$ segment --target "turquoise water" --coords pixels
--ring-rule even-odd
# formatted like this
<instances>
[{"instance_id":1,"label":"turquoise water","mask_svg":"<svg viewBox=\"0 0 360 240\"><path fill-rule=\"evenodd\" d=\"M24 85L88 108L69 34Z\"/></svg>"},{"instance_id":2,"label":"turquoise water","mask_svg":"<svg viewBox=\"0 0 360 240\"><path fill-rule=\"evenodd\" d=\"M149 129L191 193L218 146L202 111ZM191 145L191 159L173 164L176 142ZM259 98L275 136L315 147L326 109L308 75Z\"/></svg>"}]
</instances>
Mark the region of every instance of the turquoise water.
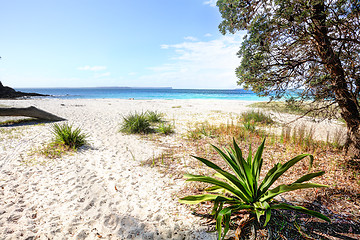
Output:
<instances>
[{"instance_id":1,"label":"turquoise water","mask_svg":"<svg viewBox=\"0 0 360 240\"><path fill-rule=\"evenodd\" d=\"M114 98L127 99L131 98L138 99L219 99L236 100L259 101L267 101L269 98L259 97L252 92L241 89L225 90L192 89L182 89L160 88L159 89L153 88L149 89L133 88L19 88L18 91L28 92L32 92L51 95L53 97L65 99L82 99L86 98L89 99Z\"/></svg>"}]
</instances>

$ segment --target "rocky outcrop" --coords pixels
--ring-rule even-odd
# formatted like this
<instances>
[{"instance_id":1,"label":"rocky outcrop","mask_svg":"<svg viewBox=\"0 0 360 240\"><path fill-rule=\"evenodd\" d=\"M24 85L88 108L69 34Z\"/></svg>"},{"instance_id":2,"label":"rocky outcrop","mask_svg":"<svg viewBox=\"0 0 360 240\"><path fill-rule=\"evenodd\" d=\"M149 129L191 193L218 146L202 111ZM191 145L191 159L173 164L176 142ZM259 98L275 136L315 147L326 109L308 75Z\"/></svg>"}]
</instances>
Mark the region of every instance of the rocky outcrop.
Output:
<instances>
[{"instance_id":1,"label":"rocky outcrop","mask_svg":"<svg viewBox=\"0 0 360 240\"><path fill-rule=\"evenodd\" d=\"M9 87L5 86L2 85L1 80L0 83L0 99L11 99L23 97L41 96L48 96L50 95L46 95L35 93L28 93L17 91Z\"/></svg>"}]
</instances>

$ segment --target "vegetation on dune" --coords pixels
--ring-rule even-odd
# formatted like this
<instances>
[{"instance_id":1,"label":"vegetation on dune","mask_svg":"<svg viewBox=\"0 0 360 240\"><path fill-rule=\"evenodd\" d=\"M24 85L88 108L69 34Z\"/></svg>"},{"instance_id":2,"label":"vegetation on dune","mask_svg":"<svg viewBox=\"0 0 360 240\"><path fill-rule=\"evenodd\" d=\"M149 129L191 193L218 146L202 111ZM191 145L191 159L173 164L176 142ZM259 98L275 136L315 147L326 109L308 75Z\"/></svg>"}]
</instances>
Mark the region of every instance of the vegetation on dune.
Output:
<instances>
[{"instance_id":1,"label":"vegetation on dune","mask_svg":"<svg viewBox=\"0 0 360 240\"><path fill-rule=\"evenodd\" d=\"M222 237L226 231L231 231L231 235L238 234L240 239L246 239L257 232L257 239L320 239L324 236L328 237L345 236L358 236L359 232L346 232L360 227L360 223L355 222L360 216L360 197L359 164L344 156L342 152L343 144L339 140L342 133L338 133L333 137L328 137L326 141L319 141L314 138L314 129L305 125L281 127L276 123L265 124L259 123L255 129L249 129L244 126L245 120L240 113L238 120L227 124L211 124L207 122L194 124L183 137L189 141L180 140L181 146L171 146L163 154L142 163L156 168L163 173L178 178L190 172L190 180L177 196L186 202L199 203L187 206L196 215L201 217L211 228L221 229ZM262 140L267 137L266 151L262 153L263 160L262 171L258 177L258 188L267 176L266 172L271 172L273 166L285 166L285 161L278 165L280 159L293 159L301 151L314 155L313 173L309 174L307 165L302 160L275 181L278 186L288 186L305 176L318 176L312 180L318 186L328 185L328 188L305 189L298 191L291 191L282 193L281 198L277 197L268 202L269 206L278 205L282 206L291 205L280 209L271 208L270 214L266 203L256 204L252 202L245 204L243 200L226 189L216 193L220 188L212 186L208 177L224 182L224 178L217 170L225 171L229 173L233 170L223 158L233 159L237 157L231 149L235 150L236 146L228 144L235 138L236 143L243 151L242 155L252 156L251 160L252 164L256 155L251 154L249 147L253 144L262 145ZM334 223L324 223L301 212L304 208L324 214L330 219L334 219ZM208 144L218 146L217 149L226 148L231 150L222 153L223 159L218 159L219 153ZM347 230L338 231L337 221L347 222ZM261 224L255 222L257 210ZM214 173L214 169L205 167L207 163L216 168ZM249 209L239 210L242 206L248 205ZM187 156L190 155L202 157L192 159ZM234 183L229 183L225 179L225 183L233 187ZM284 208L295 210L301 211L288 211ZM207 189L211 192L203 194ZM319 231L326 235L318 235ZM244 157L247 164L249 159ZM262 226L268 221L266 227ZM223 198L219 197L215 200L220 194ZM347 219L352 219L350 223ZM269 186L268 191L272 190Z\"/></svg>"},{"instance_id":2,"label":"vegetation on dune","mask_svg":"<svg viewBox=\"0 0 360 240\"><path fill-rule=\"evenodd\" d=\"M159 112L155 111L145 111L147 112L137 113L138 112L131 113L123 117L123 121L121 125L120 131L125 133L132 134L146 134L156 132L161 133L166 135L170 134L174 132L174 128L172 124L167 124L163 119L163 114Z\"/></svg>"},{"instance_id":3,"label":"vegetation on dune","mask_svg":"<svg viewBox=\"0 0 360 240\"><path fill-rule=\"evenodd\" d=\"M50 130L53 136L53 138L51 142L43 146L38 149L34 149L28 154L31 156L38 154L50 159L59 158L65 154L77 151L81 147L90 143L88 142L89 134L83 133L82 129L78 127L75 128L72 124L64 123L62 124L52 124ZM33 163L38 161L25 161L28 163Z\"/></svg>"},{"instance_id":4,"label":"vegetation on dune","mask_svg":"<svg viewBox=\"0 0 360 240\"><path fill-rule=\"evenodd\" d=\"M262 113L264 112L257 111L251 110L253 111L248 111L241 114L242 119L244 122L248 122L259 123L265 125L270 125L274 123L274 121L269 115Z\"/></svg>"},{"instance_id":5,"label":"vegetation on dune","mask_svg":"<svg viewBox=\"0 0 360 240\"><path fill-rule=\"evenodd\" d=\"M150 121L148 119L145 113L138 113L134 112L136 113L131 113L126 116L123 117L123 122L121 127L121 131L125 133L133 134L136 133L140 133L145 134L150 132L154 130L151 127Z\"/></svg>"},{"instance_id":6,"label":"vegetation on dune","mask_svg":"<svg viewBox=\"0 0 360 240\"><path fill-rule=\"evenodd\" d=\"M76 150L77 149L84 145L88 144L87 137L88 139L89 135L84 133L82 133L82 131L79 127L75 128L71 125L66 123L62 124L53 124L52 127L51 132L53 133L54 139L54 143L57 144L63 145Z\"/></svg>"},{"instance_id":7,"label":"vegetation on dune","mask_svg":"<svg viewBox=\"0 0 360 240\"><path fill-rule=\"evenodd\" d=\"M168 134L174 133L174 126L171 124L161 123L157 126L156 131L157 132L161 133L165 135L170 135Z\"/></svg>"},{"instance_id":8,"label":"vegetation on dune","mask_svg":"<svg viewBox=\"0 0 360 240\"><path fill-rule=\"evenodd\" d=\"M194 195L181 198L179 202L190 204L195 204L207 201L214 202L212 214L216 220L216 226L219 238L224 239L230 227L231 215L245 209L256 215L258 222L260 222L260 217L265 216L264 227L271 220L271 209L283 209L299 211L322 219L330 222L330 219L322 214L302 207L279 202L274 200L277 195L295 190L309 188L328 187L324 185L306 182L325 173L322 171L306 174L290 184L281 184L274 188L270 189L276 180L282 176L287 170L306 157L310 157L310 167L312 164L313 159L312 155L306 154L299 155L283 164L278 163L269 171L261 182L259 180L263 163L262 154L264 149L265 139L264 140L253 157L250 148L247 159L244 158L241 149L233 139L233 147L225 152L214 146L213 147L226 163L233 173L226 171L209 160L199 157L194 157L208 167L216 171L215 178L201 175L186 174L187 181L194 181L212 184L214 186L204 189L209 194ZM222 225L224 225L224 229L222 232Z\"/></svg>"},{"instance_id":9,"label":"vegetation on dune","mask_svg":"<svg viewBox=\"0 0 360 240\"><path fill-rule=\"evenodd\" d=\"M163 114L159 112L155 111L147 111L146 114L146 116L149 122L154 123L162 123L164 121L163 118Z\"/></svg>"}]
</instances>

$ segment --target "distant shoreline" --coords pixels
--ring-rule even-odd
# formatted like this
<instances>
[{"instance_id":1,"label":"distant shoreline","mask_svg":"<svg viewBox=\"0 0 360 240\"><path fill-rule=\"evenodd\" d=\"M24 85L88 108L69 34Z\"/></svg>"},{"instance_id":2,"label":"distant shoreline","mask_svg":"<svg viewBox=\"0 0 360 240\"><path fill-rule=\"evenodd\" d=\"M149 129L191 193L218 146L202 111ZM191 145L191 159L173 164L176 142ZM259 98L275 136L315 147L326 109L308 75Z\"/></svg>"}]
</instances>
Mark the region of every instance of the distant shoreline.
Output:
<instances>
[{"instance_id":1,"label":"distant shoreline","mask_svg":"<svg viewBox=\"0 0 360 240\"><path fill-rule=\"evenodd\" d=\"M116 98L121 99L134 99L138 100L161 99L218 99L260 101L268 101L269 98L259 97L251 91L240 89L174 89L170 87L156 88L143 88L121 87L100 87L98 88L18 88L17 90L25 92L34 92L42 94L51 95L51 98L72 99L112 99Z\"/></svg>"}]
</instances>

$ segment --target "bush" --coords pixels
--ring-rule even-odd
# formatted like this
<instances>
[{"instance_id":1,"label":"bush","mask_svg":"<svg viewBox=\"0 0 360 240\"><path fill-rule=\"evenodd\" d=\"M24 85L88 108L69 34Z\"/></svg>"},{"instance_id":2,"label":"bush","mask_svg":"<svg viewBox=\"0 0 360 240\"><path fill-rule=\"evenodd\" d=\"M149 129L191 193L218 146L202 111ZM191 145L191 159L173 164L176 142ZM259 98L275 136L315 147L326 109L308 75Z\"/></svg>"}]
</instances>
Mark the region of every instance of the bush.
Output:
<instances>
[{"instance_id":1,"label":"bush","mask_svg":"<svg viewBox=\"0 0 360 240\"><path fill-rule=\"evenodd\" d=\"M244 122L248 122L259 123L267 125L274 123L274 122L270 116L263 113L259 111L247 111L249 112L242 113L242 120L243 118Z\"/></svg>"},{"instance_id":2,"label":"bush","mask_svg":"<svg viewBox=\"0 0 360 240\"><path fill-rule=\"evenodd\" d=\"M70 148L77 149L82 146L89 143L87 141L88 135L83 133L82 133L80 128L77 128L73 129L73 126L66 123L62 124L53 124L51 130L54 136L54 143L64 145Z\"/></svg>"},{"instance_id":3,"label":"bush","mask_svg":"<svg viewBox=\"0 0 360 240\"><path fill-rule=\"evenodd\" d=\"M241 149L233 139L233 147L226 151L226 153L214 146L215 149L234 173L229 173L210 161L199 157L194 157L217 172L215 176L222 180L206 176L185 174L187 181L194 181L208 183L213 185L212 187L205 189L209 194L189 196L180 199L180 203L195 204L207 201L215 202L212 213L215 217L216 221L216 228L220 239L222 235L222 225L225 226L222 239L224 239L229 229L231 215L241 210L245 209L256 215L258 221L260 224L260 217L265 215L264 226L270 221L272 209L281 209L294 210L314 216L330 222L329 218L317 212L301 207L275 201L273 198L282 193L306 188L323 187L328 186L312 183L304 183L315 177L323 175L323 171L307 174L300 178L296 181L288 185L282 184L270 190L269 189L278 178L287 170L298 162L306 157L310 157L310 168L312 164L313 156L309 154L302 154L297 156L284 164L278 163L269 171L260 183L259 180L261 169L263 162L262 155L265 142L265 138L252 159L251 148L247 160L243 158Z\"/></svg>"},{"instance_id":4,"label":"bush","mask_svg":"<svg viewBox=\"0 0 360 240\"><path fill-rule=\"evenodd\" d=\"M163 122L163 118L162 120L163 114L156 111L147 111L146 114L146 116L149 122L154 123L159 123Z\"/></svg>"},{"instance_id":5,"label":"bush","mask_svg":"<svg viewBox=\"0 0 360 240\"><path fill-rule=\"evenodd\" d=\"M157 127L156 131L163 134L168 135L174 132L174 130L172 129L174 129L173 125L169 124L162 123Z\"/></svg>"},{"instance_id":6,"label":"bush","mask_svg":"<svg viewBox=\"0 0 360 240\"><path fill-rule=\"evenodd\" d=\"M134 112L136 113L131 113L127 116L123 116L123 122L121 127L121 131L127 133L148 133L152 131L151 125L147 115L144 113L138 113Z\"/></svg>"}]
</instances>

